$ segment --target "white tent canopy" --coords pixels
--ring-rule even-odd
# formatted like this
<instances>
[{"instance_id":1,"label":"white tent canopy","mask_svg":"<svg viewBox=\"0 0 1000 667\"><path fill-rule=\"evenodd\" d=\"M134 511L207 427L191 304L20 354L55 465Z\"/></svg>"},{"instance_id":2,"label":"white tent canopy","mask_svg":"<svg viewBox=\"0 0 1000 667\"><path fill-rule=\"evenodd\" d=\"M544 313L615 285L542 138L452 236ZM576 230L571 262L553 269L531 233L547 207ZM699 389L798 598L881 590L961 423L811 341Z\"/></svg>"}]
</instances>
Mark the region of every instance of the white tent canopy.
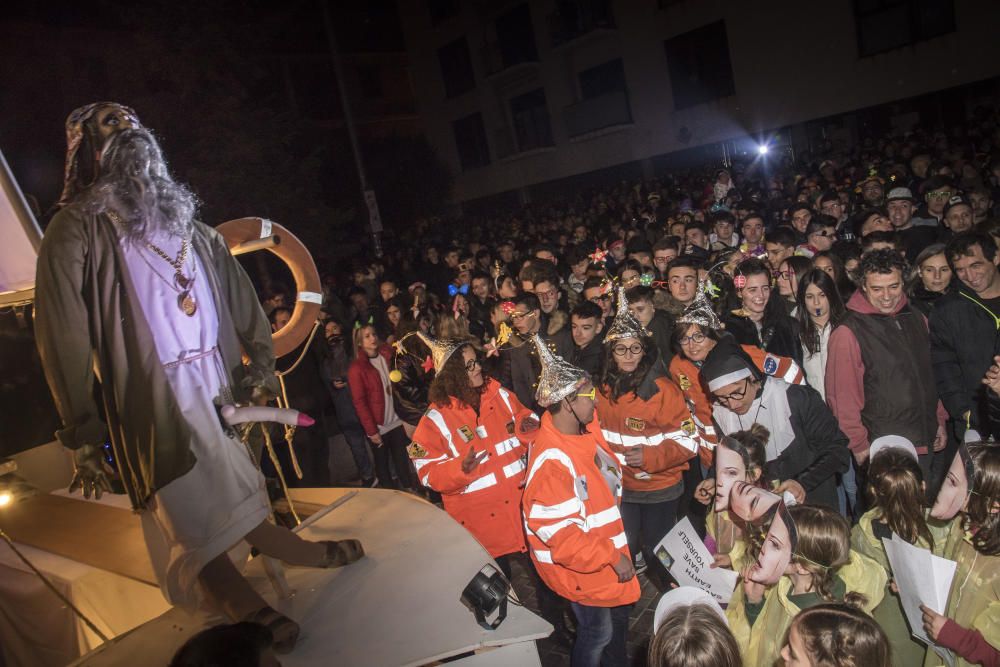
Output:
<instances>
[{"instance_id":1,"label":"white tent canopy","mask_svg":"<svg viewBox=\"0 0 1000 667\"><path fill-rule=\"evenodd\" d=\"M33 300L37 254L41 241L41 231L16 182L1 151L0 154L0 237L3 241L0 245L0 306L11 305Z\"/></svg>"}]
</instances>

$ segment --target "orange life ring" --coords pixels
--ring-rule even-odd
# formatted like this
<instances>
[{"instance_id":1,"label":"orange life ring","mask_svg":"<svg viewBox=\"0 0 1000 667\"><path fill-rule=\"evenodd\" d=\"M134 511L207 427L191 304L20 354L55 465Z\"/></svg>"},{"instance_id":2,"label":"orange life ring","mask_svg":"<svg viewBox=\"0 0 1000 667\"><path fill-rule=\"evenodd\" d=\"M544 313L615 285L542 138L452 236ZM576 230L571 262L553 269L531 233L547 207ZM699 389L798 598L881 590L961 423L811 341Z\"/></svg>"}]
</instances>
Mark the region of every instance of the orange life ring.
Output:
<instances>
[{"instance_id":1,"label":"orange life ring","mask_svg":"<svg viewBox=\"0 0 1000 667\"><path fill-rule=\"evenodd\" d=\"M245 243L276 235L280 238L280 243L267 249L283 261L291 271L296 285L296 300L290 322L273 336L274 355L278 358L290 353L308 337L320 312L322 301L322 291L319 274L311 254L298 238L280 224L258 217L246 217L222 223L215 228L226 241L230 249Z\"/></svg>"}]
</instances>

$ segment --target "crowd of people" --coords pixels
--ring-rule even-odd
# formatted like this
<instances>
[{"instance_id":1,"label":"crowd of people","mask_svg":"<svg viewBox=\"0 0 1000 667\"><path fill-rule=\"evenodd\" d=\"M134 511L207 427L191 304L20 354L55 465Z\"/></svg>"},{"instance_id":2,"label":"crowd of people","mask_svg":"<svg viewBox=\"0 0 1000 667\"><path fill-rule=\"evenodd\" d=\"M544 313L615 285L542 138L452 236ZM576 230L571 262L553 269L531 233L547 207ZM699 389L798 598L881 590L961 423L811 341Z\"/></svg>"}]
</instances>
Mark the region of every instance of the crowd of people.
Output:
<instances>
[{"instance_id":1,"label":"crowd of people","mask_svg":"<svg viewBox=\"0 0 1000 667\"><path fill-rule=\"evenodd\" d=\"M654 179L587 190L571 199L452 223L420 220L379 259L357 260L350 270L325 276L324 337L315 343L317 376L332 397L329 406L366 486L409 489L440 501L485 547L509 576L514 560L531 573L543 613L571 648L573 665L625 665L629 611L640 595L636 575L650 567L650 580L669 591L669 578L654 576L655 545L684 516L702 533L719 566L740 571L742 579L726 611L672 601L650 646L650 664L665 665L887 665L944 664L940 655L910 635L923 632L957 664L1000 664L999 596L994 586L1000 549L1000 450L990 443L1000 427L998 336L1000 324L1000 128L990 113L978 112L960 132L915 132L863 142L853 150L676 172ZM908 628L881 540L892 534L959 562L947 609L925 611L924 628ZM747 575L760 561L774 516L785 516L797 532L797 547L776 585L761 585ZM738 509L759 488L778 494L783 510L763 517ZM279 286L261 299L276 331L287 321L292 304ZM930 509L954 485L965 484L950 513ZM953 461L970 461L967 482L956 482Z\"/></svg>"}]
</instances>

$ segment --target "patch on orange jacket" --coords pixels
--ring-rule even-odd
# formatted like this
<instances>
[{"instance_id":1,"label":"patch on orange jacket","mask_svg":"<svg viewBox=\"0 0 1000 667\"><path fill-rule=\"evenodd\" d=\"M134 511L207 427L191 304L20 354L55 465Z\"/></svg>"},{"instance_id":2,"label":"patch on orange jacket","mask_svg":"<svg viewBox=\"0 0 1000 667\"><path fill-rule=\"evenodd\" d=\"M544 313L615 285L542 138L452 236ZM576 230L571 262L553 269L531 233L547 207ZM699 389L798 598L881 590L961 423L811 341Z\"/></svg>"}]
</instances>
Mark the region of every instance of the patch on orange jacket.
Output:
<instances>
[{"instance_id":1,"label":"patch on orange jacket","mask_svg":"<svg viewBox=\"0 0 1000 667\"><path fill-rule=\"evenodd\" d=\"M678 373L678 382L680 387L683 391L687 391L692 385L690 379L683 373Z\"/></svg>"},{"instance_id":2,"label":"patch on orange jacket","mask_svg":"<svg viewBox=\"0 0 1000 667\"><path fill-rule=\"evenodd\" d=\"M426 449L422 447L418 442L412 442L407 448L407 453L411 459L416 459L425 458L428 453Z\"/></svg>"},{"instance_id":3,"label":"patch on orange jacket","mask_svg":"<svg viewBox=\"0 0 1000 667\"><path fill-rule=\"evenodd\" d=\"M625 421L626 427L632 430L642 432L645 428L645 420L633 417L627 417Z\"/></svg>"}]
</instances>

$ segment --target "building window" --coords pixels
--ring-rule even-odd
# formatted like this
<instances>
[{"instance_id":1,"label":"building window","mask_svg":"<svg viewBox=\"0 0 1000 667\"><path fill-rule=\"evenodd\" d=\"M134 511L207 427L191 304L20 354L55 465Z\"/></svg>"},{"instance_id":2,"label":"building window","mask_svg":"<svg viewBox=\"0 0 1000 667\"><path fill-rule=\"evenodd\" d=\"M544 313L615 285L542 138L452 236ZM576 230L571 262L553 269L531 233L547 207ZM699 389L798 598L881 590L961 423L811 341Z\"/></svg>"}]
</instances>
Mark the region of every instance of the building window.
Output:
<instances>
[{"instance_id":1,"label":"building window","mask_svg":"<svg viewBox=\"0 0 1000 667\"><path fill-rule=\"evenodd\" d=\"M478 112L452 122L452 126L461 166L464 171L484 166L490 163L489 148L484 125L481 113Z\"/></svg>"},{"instance_id":2,"label":"building window","mask_svg":"<svg viewBox=\"0 0 1000 667\"><path fill-rule=\"evenodd\" d=\"M854 11L860 57L866 57L937 37L955 31L956 26L953 0L854 0Z\"/></svg>"},{"instance_id":3,"label":"building window","mask_svg":"<svg viewBox=\"0 0 1000 667\"><path fill-rule=\"evenodd\" d=\"M538 58L530 9L529 4L523 4L496 18L496 31L501 56L504 68L525 62L536 62Z\"/></svg>"},{"instance_id":4,"label":"building window","mask_svg":"<svg viewBox=\"0 0 1000 667\"><path fill-rule=\"evenodd\" d=\"M608 93L623 91L627 90L622 59L616 59L580 72L579 76L581 96L584 100L601 96Z\"/></svg>"},{"instance_id":5,"label":"building window","mask_svg":"<svg viewBox=\"0 0 1000 667\"><path fill-rule=\"evenodd\" d=\"M518 149L522 152L537 148L553 145L551 127L544 89L540 88L510 99L510 108Z\"/></svg>"},{"instance_id":6,"label":"building window","mask_svg":"<svg viewBox=\"0 0 1000 667\"><path fill-rule=\"evenodd\" d=\"M446 97L451 98L472 90L475 86L474 72L466 40L463 37L442 47L438 50L438 56L445 88Z\"/></svg>"},{"instance_id":7,"label":"building window","mask_svg":"<svg viewBox=\"0 0 1000 667\"><path fill-rule=\"evenodd\" d=\"M665 46L675 109L679 110L736 94L726 30L724 21L719 21L667 40Z\"/></svg>"},{"instance_id":8,"label":"building window","mask_svg":"<svg viewBox=\"0 0 1000 667\"><path fill-rule=\"evenodd\" d=\"M457 15L459 10L458 3L456 0L427 0L427 7L430 17L432 25L436 25L447 19Z\"/></svg>"}]
</instances>

